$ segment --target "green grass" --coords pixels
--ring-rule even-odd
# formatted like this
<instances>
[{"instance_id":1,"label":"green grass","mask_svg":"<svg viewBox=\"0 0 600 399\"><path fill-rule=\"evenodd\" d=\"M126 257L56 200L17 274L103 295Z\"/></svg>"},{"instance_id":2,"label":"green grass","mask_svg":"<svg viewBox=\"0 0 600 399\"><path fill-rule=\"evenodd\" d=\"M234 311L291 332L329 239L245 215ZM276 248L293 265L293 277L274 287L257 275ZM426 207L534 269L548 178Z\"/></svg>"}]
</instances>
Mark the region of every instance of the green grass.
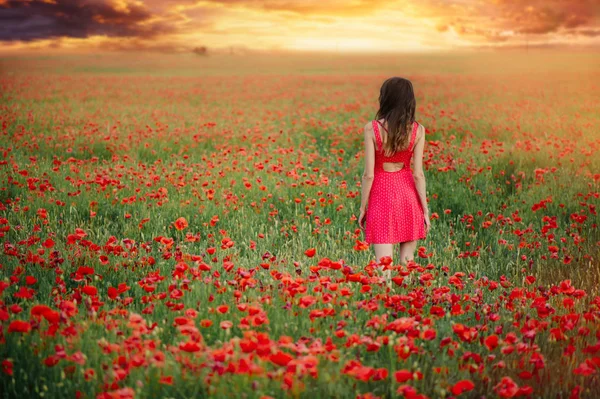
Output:
<instances>
[{"instance_id":1,"label":"green grass","mask_svg":"<svg viewBox=\"0 0 600 399\"><path fill-rule=\"evenodd\" d=\"M402 369L423 372L423 378L406 383L430 397L450 397L449 388L459 380L472 379L477 388L461 397L496 397L495 387L504 375L534 388L534 397L566 397L577 384L583 388L581 397L592 398L598 387L597 372L587 378L572 372L590 356L583 349L596 343L597 319L586 322L584 316L598 313L593 304L600 283L598 209L598 115L590 110L598 104L594 83L599 74L584 63L598 56L579 54L572 70L564 70L564 54L522 54L507 64L505 55L419 55L383 58L378 63L356 56L300 57L142 57L138 60L108 56L3 58L8 71L0 116L5 125L0 141L1 219L6 219L3 241L1 310L18 304L23 310L0 323L5 341L0 344L0 360L12 359L15 374L0 373L0 388L6 397L65 397L80 391L88 397L129 387L140 397L352 397L369 392L384 397L398 396L393 372ZM419 100L417 118L428 130L425 160L430 212L437 214L428 237L417 245L432 257L416 257L423 268L413 269L394 293L375 281L365 284L348 281L346 272L366 274L374 252L353 249L363 237L357 229L364 124L374 116L379 85L386 76L399 71L414 80ZM288 373L294 387L283 388L285 369L255 353L249 361L270 372L271 376L228 373L226 368L243 358L238 341L250 332L267 336L272 351L282 350L306 362L310 345L336 344L336 350L315 352L318 374ZM36 322L28 334L7 333L10 321L31 319L30 310L37 303L61 310L61 301L76 301L77 315L62 314L57 334L46 337L47 321ZM382 329L399 317L421 316L417 334L429 327L423 320L431 317L436 336L432 341ZM340 371L353 358L368 367L388 369L389 377L381 381L362 382ZM511 354L485 348L481 340L494 332L503 340L514 332L520 348ZM587 293L569 309L562 304L570 296L549 292L566 279ZM248 303L263 312L267 322L247 329L241 321L249 316L235 306ZM70 356L80 351L86 359L83 365L64 358L51 368L43 360L56 353L57 344ZM174 350L191 335L200 335L204 348L195 355ZM542 353L546 365L537 378L523 379L518 373L532 370L531 354ZM452 328L457 322L476 329L477 340L462 342ZM545 318L532 306L535 298L544 298L557 313ZM341 262L350 269L313 269L324 258ZM108 289L125 282L130 288L115 300L108 297ZM180 332L174 322L186 316L198 331ZM99 290L95 306L81 290L91 284ZM413 338L416 351L405 360L397 354ZM365 341L391 340L377 351L366 351ZM310 320L315 309L335 309L335 315ZM128 318L141 314L148 329L137 330ZM32 300L14 296L24 286L34 289ZM79 279L75 274L83 266L93 267L94 275ZM569 340L554 341L549 329L560 328ZM305 308L298 303L306 295L316 296L318 302ZM491 290L486 284L507 278L511 285ZM179 232L172 223L184 216L190 226ZM195 274L193 256L211 268ZM151 294L142 287L152 277L160 276ZM565 328L569 313L579 316L572 329ZM568 342L577 349L572 357L562 356ZM288 338L298 345L297 352L278 341ZM430 316L431 306L442 306L443 316ZM543 234L549 218L556 218L556 227ZM151 356L164 353L164 365L155 364ZM41 246L49 237L56 243L52 250ZM460 359L471 353L481 356L481 361ZM215 310L222 303L230 306L226 315ZM314 259L303 254L307 248L317 249ZM160 383L163 376L173 376L173 385ZM224 237L235 242L231 248L222 248ZM83 375L92 368L96 374L87 382ZM38 280L30 287L24 282L27 275ZM549 169L540 181L535 169ZM232 321L231 329L220 329L222 321ZM444 337L453 339L449 346L440 347ZM544 209L531 209L550 197ZM465 313L450 315L455 304ZM184 314L190 308L197 312L195 319ZM462 272L463 289L454 285ZM531 286L524 281L529 275L537 279ZM209 328L200 326L204 319L214 322ZM345 344L355 334L359 344ZM368 326L377 317L382 327ZM559 247L555 259L548 247ZM86 236L74 240L78 228ZM429 284L419 280L431 272ZM468 363L482 371L469 372ZM184 262L189 269L177 275ZM114 376L125 369L122 381ZM226 352L227 361L215 361ZM448 366L448 375L436 370ZM507 368L493 367L502 360Z\"/></svg>"}]
</instances>

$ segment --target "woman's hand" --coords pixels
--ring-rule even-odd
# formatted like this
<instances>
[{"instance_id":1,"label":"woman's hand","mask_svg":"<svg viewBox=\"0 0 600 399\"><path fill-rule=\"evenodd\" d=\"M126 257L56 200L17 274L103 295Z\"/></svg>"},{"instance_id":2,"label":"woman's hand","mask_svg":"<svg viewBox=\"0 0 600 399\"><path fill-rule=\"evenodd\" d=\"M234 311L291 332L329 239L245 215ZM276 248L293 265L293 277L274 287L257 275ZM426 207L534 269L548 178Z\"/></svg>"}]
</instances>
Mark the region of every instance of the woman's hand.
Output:
<instances>
[{"instance_id":1,"label":"woman's hand","mask_svg":"<svg viewBox=\"0 0 600 399\"><path fill-rule=\"evenodd\" d=\"M431 226L430 223L429 213L427 212L428 213L424 213L425 232L427 234L429 231Z\"/></svg>"},{"instance_id":2,"label":"woman's hand","mask_svg":"<svg viewBox=\"0 0 600 399\"><path fill-rule=\"evenodd\" d=\"M358 220L360 229L364 231L365 230L366 214L366 209L361 207L360 210L360 214Z\"/></svg>"}]
</instances>

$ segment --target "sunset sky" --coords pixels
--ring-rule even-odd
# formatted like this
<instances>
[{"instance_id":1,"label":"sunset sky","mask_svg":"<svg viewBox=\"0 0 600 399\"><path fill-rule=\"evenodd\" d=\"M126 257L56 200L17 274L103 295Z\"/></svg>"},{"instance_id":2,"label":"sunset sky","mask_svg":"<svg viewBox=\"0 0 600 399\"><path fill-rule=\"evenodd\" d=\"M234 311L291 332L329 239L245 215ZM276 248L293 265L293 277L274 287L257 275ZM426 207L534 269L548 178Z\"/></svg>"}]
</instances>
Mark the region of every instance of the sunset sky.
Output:
<instances>
[{"instance_id":1,"label":"sunset sky","mask_svg":"<svg viewBox=\"0 0 600 399\"><path fill-rule=\"evenodd\" d=\"M358 51L431 51L473 47L503 46L507 47L532 46L600 46L600 0L285 0L144 0L0 0L0 51L55 49L68 51L131 50L187 51L196 46L206 46L210 49L235 47L259 50Z\"/></svg>"}]
</instances>

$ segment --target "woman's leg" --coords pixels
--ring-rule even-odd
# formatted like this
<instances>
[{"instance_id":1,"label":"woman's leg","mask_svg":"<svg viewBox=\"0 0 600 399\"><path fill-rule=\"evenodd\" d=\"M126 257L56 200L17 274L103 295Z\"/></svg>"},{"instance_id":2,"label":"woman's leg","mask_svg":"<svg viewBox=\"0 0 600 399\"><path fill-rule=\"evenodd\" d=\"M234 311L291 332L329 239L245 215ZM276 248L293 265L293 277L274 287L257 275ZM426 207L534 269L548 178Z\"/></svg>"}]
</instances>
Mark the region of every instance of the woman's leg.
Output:
<instances>
[{"instance_id":1,"label":"woman's leg","mask_svg":"<svg viewBox=\"0 0 600 399\"><path fill-rule=\"evenodd\" d=\"M400 244L400 263L404 265L410 260L414 260L414 253L417 246L417 241L415 240L416 241L411 241L405 242Z\"/></svg>"},{"instance_id":2,"label":"woman's leg","mask_svg":"<svg viewBox=\"0 0 600 399\"><path fill-rule=\"evenodd\" d=\"M393 244L373 244L375 252L377 262L380 263L382 258L388 256L393 259ZM391 272L389 269L384 271L384 276L386 280L390 280L391 276Z\"/></svg>"}]
</instances>

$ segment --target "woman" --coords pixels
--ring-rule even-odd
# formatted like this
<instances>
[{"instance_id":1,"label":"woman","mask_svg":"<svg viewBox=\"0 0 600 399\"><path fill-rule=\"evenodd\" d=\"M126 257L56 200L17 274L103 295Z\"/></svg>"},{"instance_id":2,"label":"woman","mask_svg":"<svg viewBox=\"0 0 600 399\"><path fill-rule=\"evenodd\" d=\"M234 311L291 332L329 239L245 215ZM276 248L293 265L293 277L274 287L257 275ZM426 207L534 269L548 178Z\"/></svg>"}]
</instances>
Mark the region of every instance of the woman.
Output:
<instances>
[{"instance_id":1,"label":"woman","mask_svg":"<svg viewBox=\"0 0 600 399\"><path fill-rule=\"evenodd\" d=\"M365 125L364 134L365 156L365 168L362 180L362 194L359 221L359 225L365 232L365 241L373 245L378 263L385 257L393 258L393 245L400 242L400 262L404 264L413 259L418 239L424 239L430 228L429 212L426 197L426 184L422 162L425 138L425 128L415 121L416 101L412 84L409 80L394 76L384 82L380 90L379 102L380 106L375 119ZM411 156L413 160L413 169L411 170Z\"/></svg>"}]
</instances>

